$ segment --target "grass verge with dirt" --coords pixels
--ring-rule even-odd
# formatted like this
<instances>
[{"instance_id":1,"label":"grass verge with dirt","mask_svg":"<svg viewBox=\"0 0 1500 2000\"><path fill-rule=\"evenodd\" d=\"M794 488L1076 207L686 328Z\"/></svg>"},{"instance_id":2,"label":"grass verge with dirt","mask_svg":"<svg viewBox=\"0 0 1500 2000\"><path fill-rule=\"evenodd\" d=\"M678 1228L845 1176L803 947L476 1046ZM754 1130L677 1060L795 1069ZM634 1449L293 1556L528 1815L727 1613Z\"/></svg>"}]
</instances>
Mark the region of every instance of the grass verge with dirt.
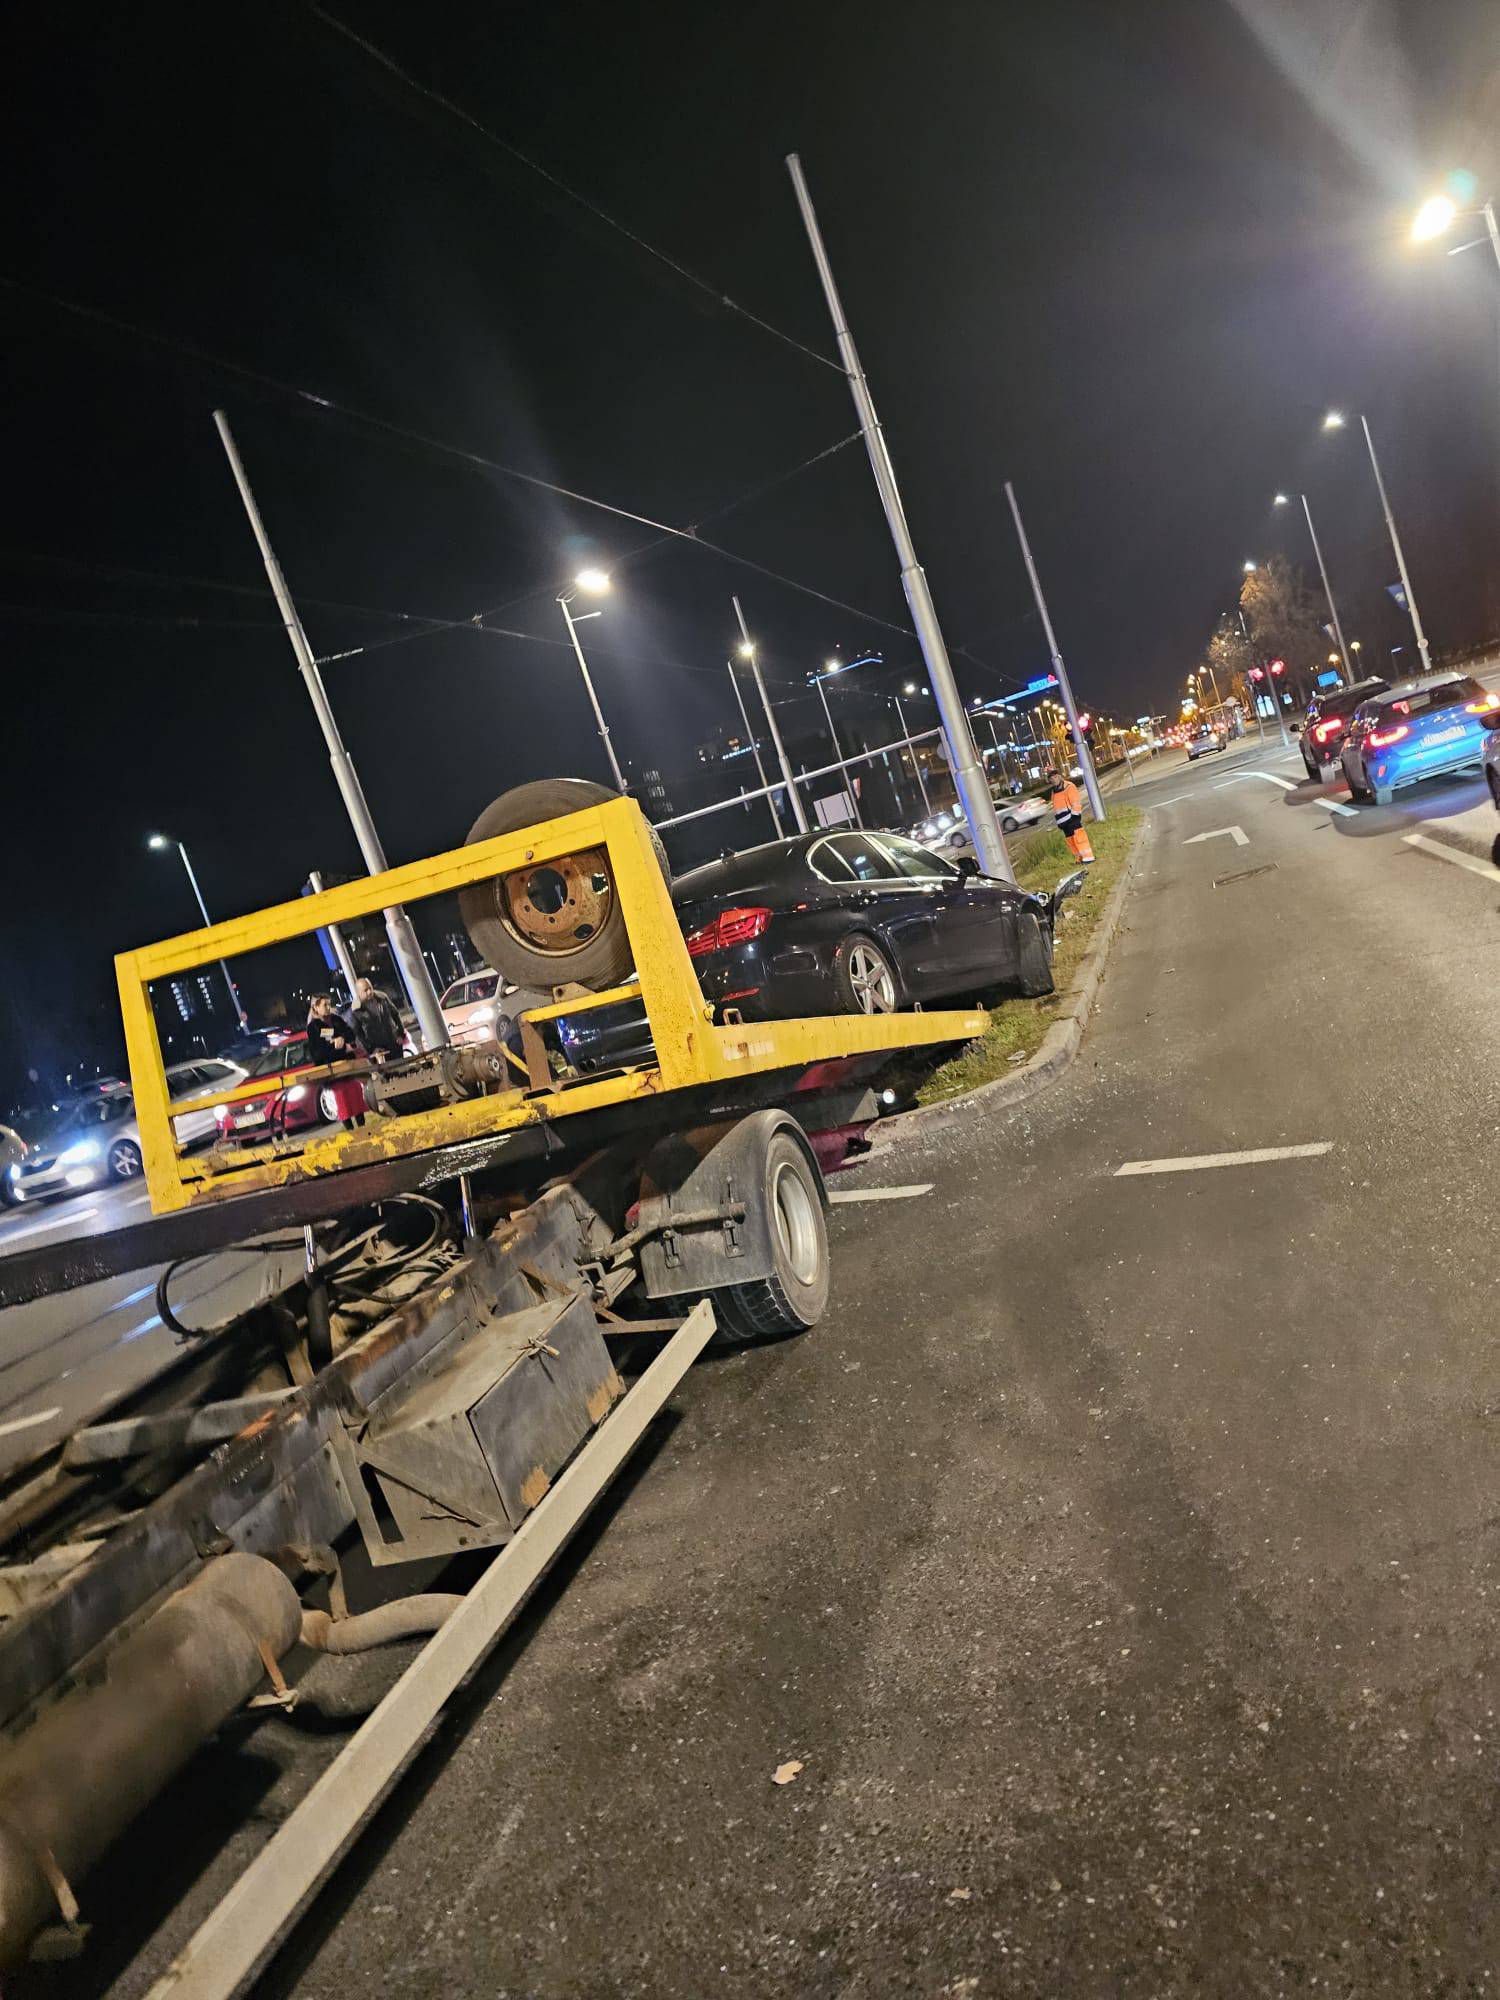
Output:
<instances>
[{"instance_id":1,"label":"grass verge with dirt","mask_svg":"<svg viewBox=\"0 0 1500 2000\"><path fill-rule=\"evenodd\" d=\"M1109 819L1088 826L1096 859L1079 894L1065 902L1056 937L1054 972L1057 991L1043 999L1008 998L993 1008L987 1032L929 1074L913 1094L920 1105L947 1100L1013 1071L1040 1046L1076 976L1111 893L1121 875L1143 816L1140 808L1111 803ZM1019 885L1029 889L1048 889L1077 866L1061 835L1051 828L1009 843Z\"/></svg>"}]
</instances>

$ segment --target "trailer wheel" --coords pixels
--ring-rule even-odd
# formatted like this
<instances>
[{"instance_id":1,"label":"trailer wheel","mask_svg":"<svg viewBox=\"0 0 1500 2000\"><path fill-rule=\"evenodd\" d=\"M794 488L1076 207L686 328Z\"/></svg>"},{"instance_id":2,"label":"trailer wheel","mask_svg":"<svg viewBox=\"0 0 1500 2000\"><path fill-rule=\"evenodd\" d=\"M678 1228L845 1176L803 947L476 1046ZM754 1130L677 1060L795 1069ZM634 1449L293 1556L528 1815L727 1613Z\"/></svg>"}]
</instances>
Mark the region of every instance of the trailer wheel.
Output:
<instances>
[{"instance_id":1,"label":"trailer wheel","mask_svg":"<svg viewBox=\"0 0 1500 2000\"><path fill-rule=\"evenodd\" d=\"M783 1130L775 1133L765 1151L761 1198L770 1221L774 1269L767 1278L714 1290L711 1295L722 1340L734 1344L803 1332L817 1323L826 1308L830 1281L830 1263L822 1194L815 1171L798 1141Z\"/></svg>"},{"instance_id":2,"label":"trailer wheel","mask_svg":"<svg viewBox=\"0 0 1500 2000\"><path fill-rule=\"evenodd\" d=\"M546 989L570 983L601 991L619 983L631 968L631 949L604 848L592 848L467 886L458 893L462 917L471 940L487 963L513 985ZM602 785L578 779L558 778L529 782L505 792L480 814L468 833L468 845L610 801L619 795ZM652 840L664 877L670 885L670 870L663 844L653 830Z\"/></svg>"}]
</instances>

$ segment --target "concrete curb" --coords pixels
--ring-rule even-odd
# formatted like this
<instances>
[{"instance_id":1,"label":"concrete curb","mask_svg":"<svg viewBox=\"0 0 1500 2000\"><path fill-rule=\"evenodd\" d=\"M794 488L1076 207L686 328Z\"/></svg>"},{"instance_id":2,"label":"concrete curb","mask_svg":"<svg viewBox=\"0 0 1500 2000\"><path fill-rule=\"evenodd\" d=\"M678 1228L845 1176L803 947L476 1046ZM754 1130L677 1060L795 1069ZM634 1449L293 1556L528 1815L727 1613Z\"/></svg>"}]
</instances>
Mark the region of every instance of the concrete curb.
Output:
<instances>
[{"instance_id":1,"label":"concrete curb","mask_svg":"<svg viewBox=\"0 0 1500 2000\"><path fill-rule=\"evenodd\" d=\"M1142 819L1120 877L1107 904L1094 939L1081 962L1075 984L1062 999L1063 1010L1051 1024L1038 1051L1011 1074L994 1079L953 1100L922 1107L878 1121L868 1132L875 1152L913 1133L924 1133L961 1123L976 1112L990 1112L1023 1102L1054 1082L1068 1067L1079 1048L1150 825L1149 814Z\"/></svg>"}]
</instances>

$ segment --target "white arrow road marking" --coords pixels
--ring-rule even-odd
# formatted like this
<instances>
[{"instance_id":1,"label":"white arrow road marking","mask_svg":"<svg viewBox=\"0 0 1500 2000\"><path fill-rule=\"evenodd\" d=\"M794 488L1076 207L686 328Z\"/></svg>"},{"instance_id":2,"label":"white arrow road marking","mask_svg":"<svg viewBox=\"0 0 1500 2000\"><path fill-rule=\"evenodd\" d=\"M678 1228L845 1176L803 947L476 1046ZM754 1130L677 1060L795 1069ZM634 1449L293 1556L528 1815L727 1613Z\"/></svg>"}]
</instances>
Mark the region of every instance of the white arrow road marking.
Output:
<instances>
[{"instance_id":1,"label":"white arrow road marking","mask_svg":"<svg viewBox=\"0 0 1500 2000\"><path fill-rule=\"evenodd\" d=\"M1493 865L1467 853L1419 833L1413 833L1402 837L1405 843L1483 877L1493 885L1498 879Z\"/></svg>"},{"instance_id":2,"label":"white arrow road marking","mask_svg":"<svg viewBox=\"0 0 1500 2000\"><path fill-rule=\"evenodd\" d=\"M62 1414L59 1405L0 1424L0 1438L44 1423Z\"/></svg>"},{"instance_id":3,"label":"white arrow road marking","mask_svg":"<svg viewBox=\"0 0 1500 2000\"><path fill-rule=\"evenodd\" d=\"M1281 1160L1316 1157L1331 1152L1334 1142L1315 1142L1308 1144L1152 1160L1128 1162L1117 1168L1114 1178L1276 1162Z\"/></svg>"},{"instance_id":4,"label":"white arrow road marking","mask_svg":"<svg viewBox=\"0 0 1500 2000\"><path fill-rule=\"evenodd\" d=\"M1206 831L1185 840L1183 844L1199 844L1219 837L1230 836L1237 846L1247 846L1249 842L1248 837L1240 826L1234 825L1222 828Z\"/></svg>"},{"instance_id":5,"label":"white arrow road marking","mask_svg":"<svg viewBox=\"0 0 1500 2000\"><path fill-rule=\"evenodd\" d=\"M900 1200L920 1197L932 1191L933 1184L912 1184L908 1185L832 1191L829 1198L832 1203L853 1203L865 1201Z\"/></svg>"}]
</instances>

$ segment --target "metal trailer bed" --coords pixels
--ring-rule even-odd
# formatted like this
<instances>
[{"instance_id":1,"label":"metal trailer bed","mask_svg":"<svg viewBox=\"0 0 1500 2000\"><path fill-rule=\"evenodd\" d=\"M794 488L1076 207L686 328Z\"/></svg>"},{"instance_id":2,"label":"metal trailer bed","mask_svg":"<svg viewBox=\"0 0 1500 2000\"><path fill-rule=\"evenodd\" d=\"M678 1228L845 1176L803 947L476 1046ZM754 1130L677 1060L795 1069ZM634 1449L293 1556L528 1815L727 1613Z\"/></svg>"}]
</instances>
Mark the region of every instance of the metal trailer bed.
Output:
<instances>
[{"instance_id":1,"label":"metal trailer bed","mask_svg":"<svg viewBox=\"0 0 1500 2000\"><path fill-rule=\"evenodd\" d=\"M814 1324L828 1291L821 1167L873 1113L869 1077L898 1050L971 1038L986 1021L976 1010L770 1022L715 1021L698 984L644 820L625 798L119 957L119 983L153 1222L0 1266L0 1303L223 1245L290 1223L304 1229L309 1252L303 1283L202 1344L182 1379L75 1434L59 1455L0 1501L0 1967L23 1959L39 1935L70 1949L85 1937L78 1883L140 1809L246 1702L296 1703L296 1673L320 1651L355 1651L400 1631L436 1634L155 1989L164 1997L241 1991L419 1744L440 1706L500 1635L715 1330L746 1339ZM502 1052L420 1057L389 1079L385 1102L419 1101L357 1130L187 1154L177 1148L150 998L151 982L422 896L513 877L583 854L602 867L623 914L638 982L529 1009L521 1022L525 1075L510 1082ZM655 1060L601 1075L557 1074L542 1039L549 1020L629 1000L645 1009ZM340 1555L357 1541L378 1576L495 1550L463 1599L422 1595L349 1616ZM615 1362L625 1343L661 1347L628 1390Z\"/></svg>"}]
</instances>

